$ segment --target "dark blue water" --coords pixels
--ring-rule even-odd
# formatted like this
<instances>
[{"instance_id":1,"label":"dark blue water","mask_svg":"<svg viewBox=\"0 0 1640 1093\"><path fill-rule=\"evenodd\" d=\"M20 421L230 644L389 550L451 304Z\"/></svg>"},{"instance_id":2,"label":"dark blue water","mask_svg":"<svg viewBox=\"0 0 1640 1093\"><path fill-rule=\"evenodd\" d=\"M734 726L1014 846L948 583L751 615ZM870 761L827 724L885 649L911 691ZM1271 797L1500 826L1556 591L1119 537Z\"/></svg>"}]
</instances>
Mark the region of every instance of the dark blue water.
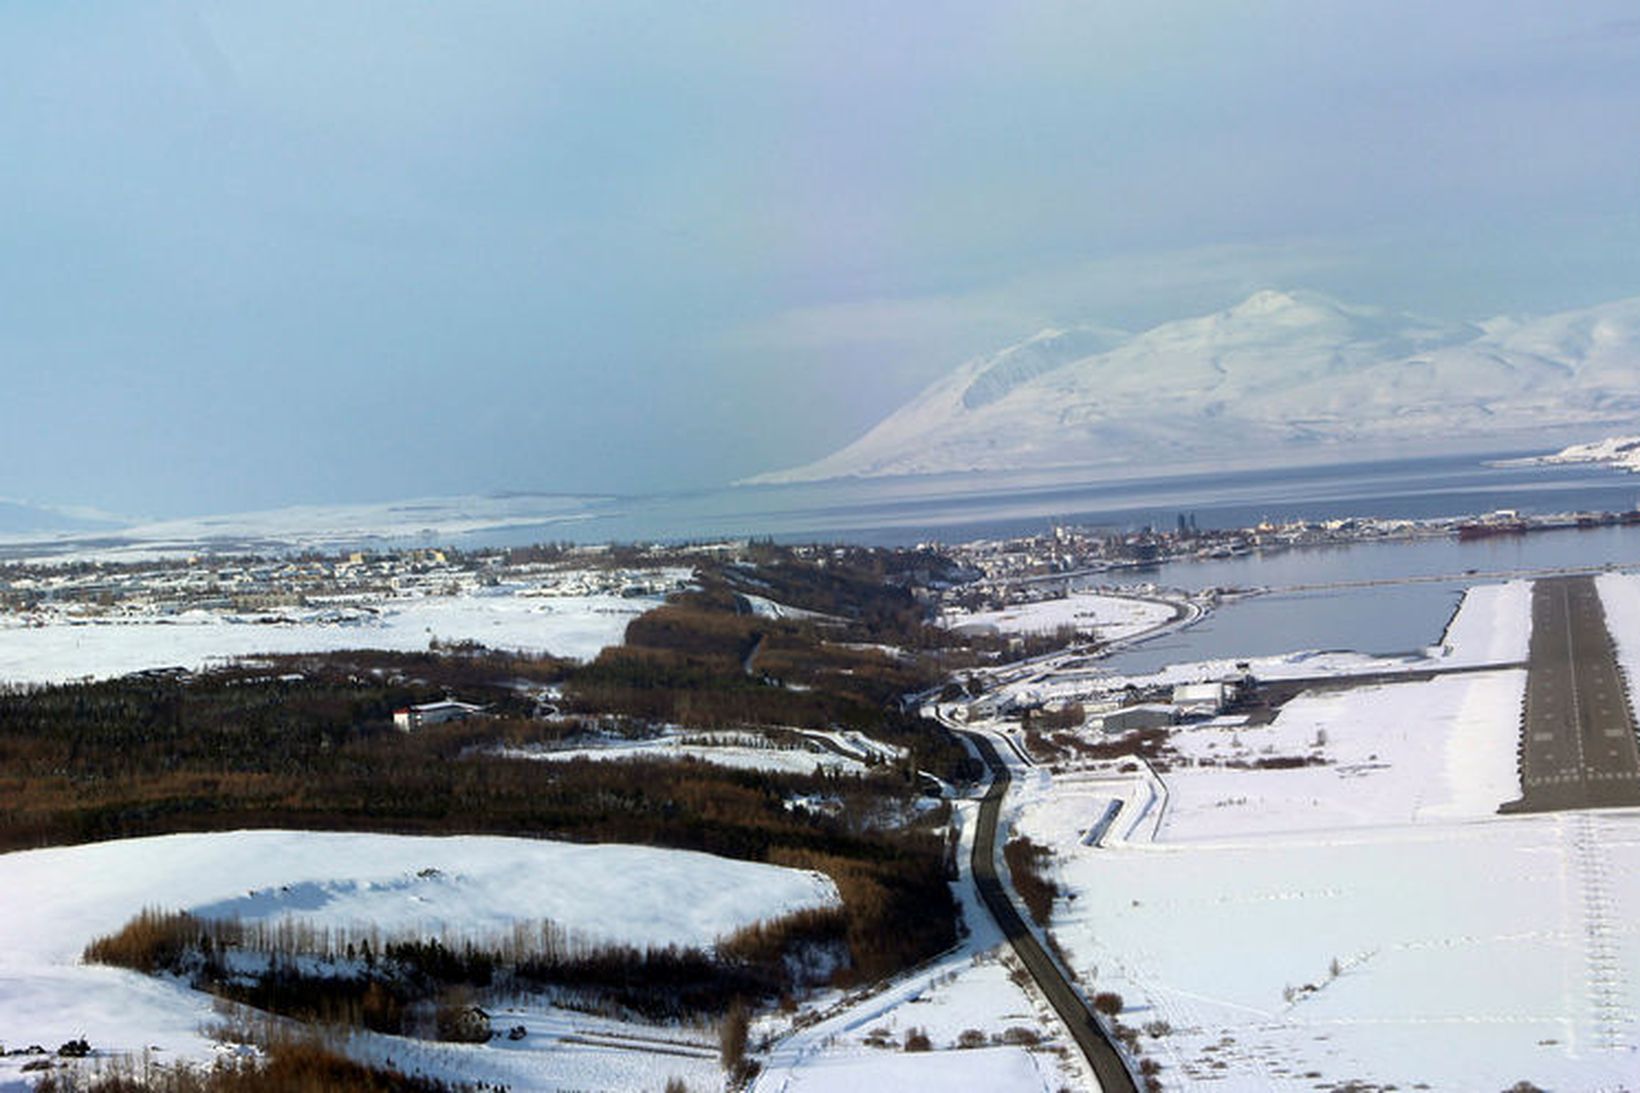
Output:
<instances>
[{"instance_id":1,"label":"dark blue water","mask_svg":"<svg viewBox=\"0 0 1640 1093\"><path fill-rule=\"evenodd\" d=\"M1553 569L1640 566L1640 527L1610 527L1587 530L1563 530L1466 542L1450 539L1370 543L1270 552L1231 559L1177 562L1147 571L1126 571L1085 579L1084 585L1131 586L1152 583L1194 590L1213 587L1289 590L1227 602L1200 624L1112 657L1111 668L1141 674L1173 663L1277 654L1305 650L1350 650L1381 654L1405 653L1437 642L1466 585ZM1416 581L1360 586L1355 582L1408 581Z\"/></svg>"},{"instance_id":2,"label":"dark blue water","mask_svg":"<svg viewBox=\"0 0 1640 1093\"><path fill-rule=\"evenodd\" d=\"M1454 537L1405 541L1376 541L1344 545L1274 550L1225 559L1184 560L1153 568L1114 571L1087 578L1082 584L1133 585L1152 583L1187 589L1288 589L1353 582L1445 577L1472 578L1562 568L1591 568L1640 564L1640 527L1611 526L1586 530L1565 529L1520 536L1485 538L1463 542Z\"/></svg>"},{"instance_id":3,"label":"dark blue water","mask_svg":"<svg viewBox=\"0 0 1640 1093\"><path fill-rule=\"evenodd\" d=\"M1461 598L1465 585L1455 582L1394 585L1320 592L1268 594L1226 602L1200 622L1112 656L1104 663L1114 671L1133 674L1150 673L1171 664L1231 658L1240 659L1312 650L1347 650L1384 655L1410 654L1437 643Z\"/></svg>"},{"instance_id":4,"label":"dark blue water","mask_svg":"<svg viewBox=\"0 0 1640 1093\"><path fill-rule=\"evenodd\" d=\"M786 541L822 541L904 546L926 541L958 542L1039 533L1060 522L1116 529L1174 526L1179 513L1193 514L1202 528L1245 527L1266 519L1324 519L1353 515L1423 518L1514 508L1533 513L1587 510L1628 510L1640 503L1640 478L1593 466L1502 468L1485 466L1481 456L1445 457L1244 471L1204 471L1100 480L1063 471L833 482L777 487L741 487L687 494L615 499L583 521L490 531L455 542L457 546L517 545L542 541L681 541L754 536Z\"/></svg>"},{"instance_id":5,"label":"dark blue water","mask_svg":"<svg viewBox=\"0 0 1640 1093\"><path fill-rule=\"evenodd\" d=\"M680 540L763 535L783 541L829 541L884 545L966 541L1040 533L1060 523L1116 529L1174 526L1180 513L1192 514L1201 528L1237 528L1260 522L1361 516L1423 518L1477 514L1508 507L1529 513L1630 510L1640 501L1640 479L1598 466L1499 468L1468 456L1265 470L1157 475L1100 482L1054 473L832 483L776 488L734 489L667 497L624 499L593 521L480 535L472 545L499 545L563 538L579 540ZM1640 528L1603 528L1461 542L1447 539L1291 550L1102 575L1091 583L1289 590L1229 602L1200 624L1112 658L1114 668L1141 673L1175 662L1268 655L1310 649L1394 653L1411 651L1437 642L1466 584L1497 574L1554 568L1640 565ZM1436 577L1446 581L1305 591L1301 587Z\"/></svg>"}]
</instances>

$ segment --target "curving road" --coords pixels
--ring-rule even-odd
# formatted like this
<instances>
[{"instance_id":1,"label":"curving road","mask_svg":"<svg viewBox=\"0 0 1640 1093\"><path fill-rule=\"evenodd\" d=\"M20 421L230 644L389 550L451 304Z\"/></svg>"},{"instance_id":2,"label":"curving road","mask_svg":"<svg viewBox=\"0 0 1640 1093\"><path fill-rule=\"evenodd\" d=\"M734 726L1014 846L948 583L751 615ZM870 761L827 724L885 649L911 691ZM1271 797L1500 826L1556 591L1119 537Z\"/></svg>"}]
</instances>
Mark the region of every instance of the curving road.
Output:
<instances>
[{"instance_id":1,"label":"curving road","mask_svg":"<svg viewBox=\"0 0 1640 1093\"><path fill-rule=\"evenodd\" d=\"M1121 1056L1097 1020L1026 925L999 878L994 864L1000 807L1010 781L1008 769L988 736L966 730L956 730L972 741L991 770L994 778L981 803L971 862L975 886L999 927L1070 1033L1093 1070L1103 1093L1138 1093L1136 1084Z\"/></svg>"}]
</instances>

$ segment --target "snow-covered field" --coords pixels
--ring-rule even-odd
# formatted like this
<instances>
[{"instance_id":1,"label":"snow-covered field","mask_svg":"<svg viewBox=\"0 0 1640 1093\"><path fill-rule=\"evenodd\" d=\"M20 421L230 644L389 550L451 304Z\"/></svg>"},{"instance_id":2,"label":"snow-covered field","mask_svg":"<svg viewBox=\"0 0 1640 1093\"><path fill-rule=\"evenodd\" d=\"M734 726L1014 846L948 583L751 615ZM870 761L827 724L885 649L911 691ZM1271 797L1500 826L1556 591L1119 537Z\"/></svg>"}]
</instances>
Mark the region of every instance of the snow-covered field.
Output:
<instances>
[{"instance_id":1,"label":"snow-covered field","mask_svg":"<svg viewBox=\"0 0 1640 1093\"><path fill-rule=\"evenodd\" d=\"M1444 676L1426 681L1308 692L1287 703L1273 723L1259 727L1215 722L1180 727L1170 738L1176 751L1198 765L1177 767L1166 775L1169 802L1159 836L1168 842L1212 839L1291 830L1296 827L1335 829L1488 817L1504 802L1520 795L1513 747L1526 676L1524 670ZM1247 770L1223 765L1291 758L1323 759L1325 763L1284 769Z\"/></svg>"},{"instance_id":2,"label":"snow-covered field","mask_svg":"<svg viewBox=\"0 0 1640 1093\"><path fill-rule=\"evenodd\" d=\"M962 630L992 630L1008 634L1051 634L1065 626L1108 642L1124 639L1166 623L1175 615L1172 606L1161 601L1091 593L1073 593L1061 598L1019 604L998 610L978 612L947 612L940 621L948 628Z\"/></svg>"},{"instance_id":3,"label":"snow-covered field","mask_svg":"<svg viewBox=\"0 0 1640 1093\"><path fill-rule=\"evenodd\" d=\"M380 600L369 611L293 609L239 617L199 609L167 617L112 618L72 622L61 618L43 626L25 624L15 617L0 616L0 682L60 682L87 677L108 677L148 668L180 666L194 670L235 657L269 653L298 653L360 648L425 651L431 642L476 641L494 648L590 659L606 646L621 643L628 621L659 603L661 597L585 596L527 596L506 591ZM264 616L283 620L262 623Z\"/></svg>"},{"instance_id":4,"label":"snow-covered field","mask_svg":"<svg viewBox=\"0 0 1640 1093\"><path fill-rule=\"evenodd\" d=\"M897 1042L889 1049L867 1049L870 1053L826 1055L792 1074L789 1083L781 1087L791 1093L854 1093L861 1090L925 1091L929 1093L958 1093L962 1091L1016 1091L1020 1093L1058 1088L1059 1074L1041 1055L1017 1046L997 1046L968 1049L945 1049L928 1053L902 1053Z\"/></svg>"},{"instance_id":5,"label":"snow-covered field","mask_svg":"<svg viewBox=\"0 0 1640 1093\"><path fill-rule=\"evenodd\" d=\"M757 733L713 733L677 730L634 741L620 738L601 739L566 747L519 747L499 749L498 753L507 757L552 762L586 759L597 761L618 761L638 758L683 760L692 759L725 767L800 774L823 772L860 775L868 769L862 760L834 752L814 743L793 738L774 740Z\"/></svg>"},{"instance_id":6,"label":"snow-covered field","mask_svg":"<svg viewBox=\"0 0 1640 1093\"><path fill-rule=\"evenodd\" d=\"M1634 1002L1640 951L1632 924L1640 913L1640 814L1632 811L1506 818L1436 826L1406 825L1222 839L1211 843L1091 851L1075 841L1075 818L1027 813L1027 830L1061 848L1061 878L1078 898L1059 907L1057 931L1079 971L1126 998L1132 1022L1166 1021L1172 1030L1146 1047L1164 1062L1169 1089L1315 1089L1318 1081L1367 1081L1407 1088L1501 1090L1524 1078L1556 1091L1614 1089L1640 1072Z\"/></svg>"},{"instance_id":7,"label":"snow-covered field","mask_svg":"<svg viewBox=\"0 0 1640 1093\"><path fill-rule=\"evenodd\" d=\"M953 821L960 834L957 857L963 878L954 887L969 934L952 952L860 998L842 999L816 1021L795 1029L781 1016L765 1017L756 1032L777 1037L752 1093L851 1093L856 1090L890 1089L936 1093L1050 1093L1054 1090L1092 1088L1091 1078L1048 1006L1028 983L968 878L978 804L973 800L953 802ZM902 1048L912 1029L927 1035L930 1051L906 1053ZM972 1030L988 1038L984 1047L960 1047L963 1034ZM1012 1031L1014 1040L1040 1038L1038 1047L990 1041Z\"/></svg>"},{"instance_id":8,"label":"snow-covered field","mask_svg":"<svg viewBox=\"0 0 1640 1093\"><path fill-rule=\"evenodd\" d=\"M1519 794L1515 762L1524 671L1502 670L1302 694L1265 728L1223 722L1180 728L1171 738L1177 752L1193 762L1165 771L1155 799L1145 773L1024 777L1013 818L1017 829L1058 852L1059 877L1071 896L1056 906L1054 931L1084 979L1123 995L1129 1025L1159 1024L1143 1041L1168 1089L1327 1090L1355 1080L1367 1088L1499 1090L1525 1079L1554 1090L1618 1090L1640 1072L1640 809L1503 817L1495 809ZM1529 584L1474 588L1427 666L1509 663L1524 658L1529 630ZM1610 623L1627 658L1640 649L1640 585L1626 577L1601 578ZM1090 828L1118 796L1133 802L1102 846L1086 846ZM1314 754L1326 763L1280 770L1224 765Z\"/></svg>"},{"instance_id":9,"label":"snow-covered field","mask_svg":"<svg viewBox=\"0 0 1640 1093\"><path fill-rule=\"evenodd\" d=\"M1613 636L1618 663L1628 685L1631 703L1640 692L1640 636L1640 574L1607 573L1596 577L1596 584L1607 620L1608 629Z\"/></svg>"},{"instance_id":10,"label":"snow-covered field","mask_svg":"<svg viewBox=\"0 0 1640 1093\"><path fill-rule=\"evenodd\" d=\"M682 851L615 845L583 845L491 837L446 838L260 831L156 837L0 855L0 1041L11 1047L37 1042L50 1048L82 1034L101 1052L136 1052L158 1046L157 1058L207 1057L212 1045L199 1029L213 1020L209 998L170 982L78 962L83 945L150 906L249 919L293 917L323 925L479 936L547 918L586 936L645 944L706 945L740 925L837 900L836 889L824 875ZM496 1014L498 1022L527 1024L533 1034L519 1042L461 1048L377 1036L359 1049L390 1054L401 1067L504 1082L516 1089L660 1087L673 1073L709 1086L721 1080L710 1044L691 1057L561 1042L561 1035L656 1035L655 1031L536 1007ZM26 1058L0 1059L0 1091L24 1088L19 1068Z\"/></svg>"}]
</instances>

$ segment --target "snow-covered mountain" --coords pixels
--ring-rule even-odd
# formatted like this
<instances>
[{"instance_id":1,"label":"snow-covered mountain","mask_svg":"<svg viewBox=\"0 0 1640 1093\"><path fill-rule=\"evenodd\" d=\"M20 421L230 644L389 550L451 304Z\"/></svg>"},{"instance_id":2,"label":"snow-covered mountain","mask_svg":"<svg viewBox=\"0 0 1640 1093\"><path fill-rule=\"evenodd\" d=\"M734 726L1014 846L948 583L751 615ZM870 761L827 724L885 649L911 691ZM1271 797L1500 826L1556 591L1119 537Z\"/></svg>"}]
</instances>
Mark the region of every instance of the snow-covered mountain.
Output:
<instances>
[{"instance_id":1,"label":"snow-covered mountain","mask_svg":"<svg viewBox=\"0 0 1640 1093\"><path fill-rule=\"evenodd\" d=\"M1640 473L1640 436L1609 437L1598 441L1571 445L1553 454L1502 461L1499 465L1544 465L1597 463L1633 473Z\"/></svg>"},{"instance_id":2,"label":"snow-covered mountain","mask_svg":"<svg viewBox=\"0 0 1640 1093\"><path fill-rule=\"evenodd\" d=\"M804 467L757 476L755 483L795 482L847 476L879 476L1109 464L1147 465L1221 458L1307 458L1324 449L1434 450L1490 440L1531 443L1529 437L1595 425L1640 426L1640 297L1527 321L1500 318L1477 324L1441 323L1384 310L1346 305L1315 293L1266 291L1215 314L1167 323L1133 336L1094 328L1046 331L998 353L968 361L842 450Z\"/></svg>"}]
</instances>

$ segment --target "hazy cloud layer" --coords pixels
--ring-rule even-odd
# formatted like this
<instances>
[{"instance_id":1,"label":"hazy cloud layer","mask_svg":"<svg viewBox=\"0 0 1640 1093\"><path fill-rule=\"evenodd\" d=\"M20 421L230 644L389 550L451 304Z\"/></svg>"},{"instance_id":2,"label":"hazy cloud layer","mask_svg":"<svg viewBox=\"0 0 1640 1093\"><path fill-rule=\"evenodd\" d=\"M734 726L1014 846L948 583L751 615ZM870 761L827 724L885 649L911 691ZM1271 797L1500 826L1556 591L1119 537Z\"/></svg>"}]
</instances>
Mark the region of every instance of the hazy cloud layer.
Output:
<instances>
[{"instance_id":1,"label":"hazy cloud layer","mask_svg":"<svg viewBox=\"0 0 1640 1093\"><path fill-rule=\"evenodd\" d=\"M1220 306L1262 285L1307 285L1346 298L1452 318L1560 309L1640 293L1640 42L1628 4L1516 5L1467 0L1434 4L547 4L13 5L1 13L0 358L7 408L0 493L153 514L498 489L645 490L708 484L807 459L840 445L956 361L1059 321L1135 327Z\"/></svg>"}]
</instances>

